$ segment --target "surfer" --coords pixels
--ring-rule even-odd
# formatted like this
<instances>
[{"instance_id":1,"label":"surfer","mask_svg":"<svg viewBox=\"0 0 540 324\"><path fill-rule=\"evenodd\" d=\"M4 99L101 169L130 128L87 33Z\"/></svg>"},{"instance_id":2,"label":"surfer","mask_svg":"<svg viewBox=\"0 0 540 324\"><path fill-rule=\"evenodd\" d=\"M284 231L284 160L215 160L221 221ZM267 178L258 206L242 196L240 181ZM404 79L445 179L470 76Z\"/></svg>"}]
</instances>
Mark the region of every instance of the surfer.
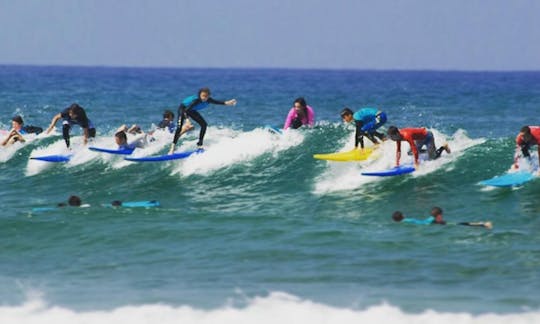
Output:
<instances>
[{"instance_id":1,"label":"surfer","mask_svg":"<svg viewBox=\"0 0 540 324\"><path fill-rule=\"evenodd\" d=\"M151 135L157 130L167 130L171 133L175 133L176 124L174 120L174 113L169 110L165 110L163 114L163 118L158 124L156 128L149 131L148 130L148 134ZM128 129L125 131L129 134L140 134L144 133L139 125L134 124ZM187 117L184 125L183 129L180 135L184 134L184 133L193 129L194 127L190 121ZM125 125L121 126L124 127Z\"/></svg>"},{"instance_id":2,"label":"surfer","mask_svg":"<svg viewBox=\"0 0 540 324\"><path fill-rule=\"evenodd\" d=\"M70 147L70 132L72 125L79 125L83 130L83 142L86 146L89 138L94 138L96 134L96 130L91 122L88 118L85 111L81 106L76 103L74 103L68 107L58 114L54 116L49 127L46 132L47 134L51 132L58 120L63 119L63 126L62 131L63 137L68 148Z\"/></svg>"},{"instance_id":3,"label":"surfer","mask_svg":"<svg viewBox=\"0 0 540 324\"><path fill-rule=\"evenodd\" d=\"M169 155L173 153L178 140L181 135L184 128L184 122L189 117L199 124L200 128L199 139L197 145L201 149L203 145L203 141L207 127L207 123L198 111L205 108L210 104L214 104L232 106L237 104L236 98L225 101L216 100L210 97L211 92L209 88L201 88L197 94L186 98L182 101L178 109L178 117L177 122L178 126L175 132L174 138L169 151Z\"/></svg>"},{"instance_id":4,"label":"surfer","mask_svg":"<svg viewBox=\"0 0 540 324\"><path fill-rule=\"evenodd\" d=\"M536 145L538 150L539 166L540 164L540 126L525 126L521 128L519 133L516 138L516 152L514 158L514 168L517 169L519 168L518 160L521 156L525 157L529 159L531 158L529 151L531 146Z\"/></svg>"},{"instance_id":5,"label":"surfer","mask_svg":"<svg viewBox=\"0 0 540 324\"><path fill-rule=\"evenodd\" d=\"M17 115L12 118L12 129L10 130L6 139L2 142L2 146L10 145L18 141L21 142L25 142L23 135L34 133L35 134L39 134L44 130L40 127L34 126L24 126L24 122L22 117L19 115Z\"/></svg>"},{"instance_id":6,"label":"surfer","mask_svg":"<svg viewBox=\"0 0 540 324\"><path fill-rule=\"evenodd\" d=\"M140 136L133 141L128 144L126 130L127 132L127 127L124 125L119 128L115 134L115 141L118 146L118 150L133 150L136 148L144 148L148 143L147 138L147 134L143 133L138 133L143 135Z\"/></svg>"},{"instance_id":7,"label":"surfer","mask_svg":"<svg viewBox=\"0 0 540 324\"><path fill-rule=\"evenodd\" d=\"M293 106L290 110L286 118L283 128L284 130L290 128L297 129L304 125L307 125L311 127L314 125L315 116L313 108L308 105L303 97L299 97L293 102Z\"/></svg>"},{"instance_id":8,"label":"surfer","mask_svg":"<svg viewBox=\"0 0 540 324\"><path fill-rule=\"evenodd\" d=\"M378 137L382 141L386 140L385 135L376 131L387 121L387 117L385 113L374 108L363 108L355 113L349 108L345 107L340 114L343 122L350 123L354 121L356 129L355 136L355 148L357 148L359 142L362 150L364 147L364 142L363 137L366 136L369 140L375 144L379 144L379 141L374 137Z\"/></svg>"},{"instance_id":9,"label":"surfer","mask_svg":"<svg viewBox=\"0 0 540 324\"><path fill-rule=\"evenodd\" d=\"M458 225L480 227L484 227L487 229L492 229L492 223L488 221L489 222L469 222L451 223L447 223L443 218L443 210L439 207L433 207L431 211L431 216L425 219L417 219L413 218L405 217L401 211L395 211L392 215L392 219L397 222L410 223L410 224L425 225L435 224L436 225Z\"/></svg>"},{"instance_id":10,"label":"surfer","mask_svg":"<svg viewBox=\"0 0 540 324\"><path fill-rule=\"evenodd\" d=\"M449 153L451 152L447 143L437 149L435 143L433 133L425 128L404 128L400 130L395 126L390 126L388 130L388 135L392 140L396 141L396 165L399 166L401 154L401 141L406 140L409 144L414 156L414 162L415 168L418 168L419 162L419 151L424 146L426 146L429 158L431 160L438 159L441 155L443 150Z\"/></svg>"},{"instance_id":11,"label":"surfer","mask_svg":"<svg viewBox=\"0 0 540 324\"><path fill-rule=\"evenodd\" d=\"M68 206L75 207L79 207L83 206L82 203L82 201L80 197L75 195L73 195L69 197L67 203L59 203L58 202L57 207L64 207Z\"/></svg>"}]
</instances>

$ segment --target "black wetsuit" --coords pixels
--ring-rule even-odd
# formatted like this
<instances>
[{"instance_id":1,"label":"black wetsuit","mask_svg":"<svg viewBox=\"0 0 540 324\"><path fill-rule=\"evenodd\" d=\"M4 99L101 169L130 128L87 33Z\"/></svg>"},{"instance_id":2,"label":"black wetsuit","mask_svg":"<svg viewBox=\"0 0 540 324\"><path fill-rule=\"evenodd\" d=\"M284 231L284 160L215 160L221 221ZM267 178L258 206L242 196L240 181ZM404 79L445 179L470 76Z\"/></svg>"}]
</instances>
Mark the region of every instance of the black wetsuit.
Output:
<instances>
[{"instance_id":1,"label":"black wetsuit","mask_svg":"<svg viewBox=\"0 0 540 324\"><path fill-rule=\"evenodd\" d=\"M199 110L205 108L208 104L212 104L225 105L225 102L223 101L216 100L210 97L204 102L197 96L191 96L193 97L186 98L180 105L178 109L178 126L175 132L173 143L176 144L180 136L185 119L188 117L198 123L201 127L199 135L199 140L197 144L199 146L203 146L203 141L207 127L207 123L198 111Z\"/></svg>"},{"instance_id":2,"label":"black wetsuit","mask_svg":"<svg viewBox=\"0 0 540 324\"><path fill-rule=\"evenodd\" d=\"M63 120L63 126L62 131L63 137L67 146L70 147L70 135L69 133L72 125L78 125L84 129L88 129L88 137L91 138L95 137L96 131L91 121L87 117L85 112L82 116L78 116L74 119L71 118L69 114L69 108L65 108L61 113L61 116Z\"/></svg>"}]
</instances>

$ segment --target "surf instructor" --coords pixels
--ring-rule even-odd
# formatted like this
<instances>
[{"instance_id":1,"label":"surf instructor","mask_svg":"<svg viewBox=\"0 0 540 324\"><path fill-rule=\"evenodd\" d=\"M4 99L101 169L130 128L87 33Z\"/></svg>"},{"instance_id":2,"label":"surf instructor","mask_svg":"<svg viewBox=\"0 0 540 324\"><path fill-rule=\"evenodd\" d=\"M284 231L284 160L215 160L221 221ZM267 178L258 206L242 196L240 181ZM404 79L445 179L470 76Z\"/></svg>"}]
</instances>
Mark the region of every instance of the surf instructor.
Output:
<instances>
[{"instance_id":1,"label":"surf instructor","mask_svg":"<svg viewBox=\"0 0 540 324\"><path fill-rule=\"evenodd\" d=\"M178 126L176 129L173 141L169 150L169 154L173 153L179 138L186 118L190 118L196 122L201 127L199 135L199 140L197 144L198 148L202 148L203 144L203 141L207 127L207 123L198 111L205 108L210 104L233 106L237 103L236 99L232 99L225 101L216 100L210 97L210 89L205 87L200 89L197 95L195 95L185 98L181 103L178 109L178 120L177 122Z\"/></svg>"}]
</instances>

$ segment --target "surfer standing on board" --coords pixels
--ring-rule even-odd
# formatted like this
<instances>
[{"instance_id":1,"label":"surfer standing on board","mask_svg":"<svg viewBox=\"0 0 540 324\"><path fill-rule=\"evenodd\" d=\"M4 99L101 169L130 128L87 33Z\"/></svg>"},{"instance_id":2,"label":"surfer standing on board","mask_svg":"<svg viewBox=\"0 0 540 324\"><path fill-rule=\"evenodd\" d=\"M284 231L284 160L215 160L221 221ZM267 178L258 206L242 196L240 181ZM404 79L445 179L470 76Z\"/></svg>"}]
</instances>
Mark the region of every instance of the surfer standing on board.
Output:
<instances>
[{"instance_id":1,"label":"surfer standing on board","mask_svg":"<svg viewBox=\"0 0 540 324\"><path fill-rule=\"evenodd\" d=\"M61 112L53 117L51 123L46 132L48 134L51 132L58 120L63 119L63 126L62 131L63 137L68 148L70 147L70 132L72 125L79 125L83 130L83 142L86 146L89 138L94 138L96 134L95 128L91 122L88 118L84 109L76 103L73 103L72 105L65 109Z\"/></svg>"},{"instance_id":2,"label":"surfer standing on board","mask_svg":"<svg viewBox=\"0 0 540 324\"><path fill-rule=\"evenodd\" d=\"M374 137L378 137L382 141L386 140L385 135L376 131L387 121L387 117L385 113L374 108L363 108L355 113L349 108L345 107L340 114L344 123L349 123L354 121L356 129L355 136L355 148L357 148L360 142L361 149L364 149L364 142L363 137L366 136L369 140L375 144L379 144L379 141Z\"/></svg>"},{"instance_id":3,"label":"surfer standing on board","mask_svg":"<svg viewBox=\"0 0 540 324\"><path fill-rule=\"evenodd\" d=\"M390 126L388 130L388 135L392 140L396 141L396 166L399 166L401 154L401 141L406 140L409 144L414 156L414 165L417 169L419 165L419 151L425 144L430 160L436 159L440 157L443 150L450 154L450 149L447 143L438 149L436 149L433 133L425 128L404 128L400 130L395 126Z\"/></svg>"},{"instance_id":4,"label":"surfer standing on board","mask_svg":"<svg viewBox=\"0 0 540 324\"><path fill-rule=\"evenodd\" d=\"M177 122L178 126L175 132L174 138L169 151L169 155L173 153L176 145L181 134L185 121L188 117L195 121L201 127L199 135L199 140L197 146L201 149L203 145L203 141L207 127L207 123L198 111L205 108L210 104L233 106L237 103L236 99L232 99L227 101L222 101L216 100L210 97L211 92L209 88L201 88L197 95L188 97L183 100L178 109L178 120Z\"/></svg>"}]
</instances>

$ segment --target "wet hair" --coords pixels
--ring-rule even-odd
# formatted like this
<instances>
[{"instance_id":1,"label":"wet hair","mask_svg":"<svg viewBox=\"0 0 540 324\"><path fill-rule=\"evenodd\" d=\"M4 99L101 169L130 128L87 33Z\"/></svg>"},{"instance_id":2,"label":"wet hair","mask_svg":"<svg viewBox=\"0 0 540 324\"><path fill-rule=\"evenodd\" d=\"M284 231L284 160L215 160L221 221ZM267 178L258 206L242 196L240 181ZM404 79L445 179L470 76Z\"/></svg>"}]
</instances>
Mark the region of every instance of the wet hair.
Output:
<instances>
[{"instance_id":1,"label":"wet hair","mask_svg":"<svg viewBox=\"0 0 540 324\"><path fill-rule=\"evenodd\" d=\"M299 104L304 108L308 107L307 106L307 104L304 98L303 97L299 97L294 100L293 105L294 107L294 104L298 103Z\"/></svg>"},{"instance_id":2,"label":"wet hair","mask_svg":"<svg viewBox=\"0 0 540 324\"><path fill-rule=\"evenodd\" d=\"M400 211L395 211L392 215L392 219L397 222L399 222L403 220L405 218L402 212Z\"/></svg>"},{"instance_id":3,"label":"wet hair","mask_svg":"<svg viewBox=\"0 0 540 324\"><path fill-rule=\"evenodd\" d=\"M74 103L69 107L69 111L76 115L78 119L87 120L87 118L86 114L84 110L81 106L76 103Z\"/></svg>"},{"instance_id":4,"label":"wet hair","mask_svg":"<svg viewBox=\"0 0 540 324\"><path fill-rule=\"evenodd\" d=\"M431 209L431 215L434 216L441 215L443 214L443 210L439 207L436 206Z\"/></svg>"},{"instance_id":5,"label":"wet hair","mask_svg":"<svg viewBox=\"0 0 540 324\"><path fill-rule=\"evenodd\" d=\"M353 111L350 108L346 107L341 111L340 115L342 118L349 115L353 115Z\"/></svg>"},{"instance_id":6,"label":"wet hair","mask_svg":"<svg viewBox=\"0 0 540 324\"><path fill-rule=\"evenodd\" d=\"M387 133L391 138L391 136L395 136L399 135L399 129L395 126L390 126L387 131Z\"/></svg>"},{"instance_id":7,"label":"wet hair","mask_svg":"<svg viewBox=\"0 0 540 324\"><path fill-rule=\"evenodd\" d=\"M82 202L80 197L73 195L69 197L68 201L68 205L71 206L77 206L75 207L81 206Z\"/></svg>"},{"instance_id":8,"label":"wet hair","mask_svg":"<svg viewBox=\"0 0 540 324\"><path fill-rule=\"evenodd\" d=\"M198 92L199 98L202 92L203 94L203 92L208 94L210 97L211 93L211 92L209 88L207 87L202 87L204 88L200 88Z\"/></svg>"},{"instance_id":9,"label":"wet hair","mask_svg":"<svg viewBox=\"0 0 540 324\"><path fill-rule=\"evenodd\" d=\"M122 202L119 200L115 200L111 202L111 205L117 207L122 206Z\"/></svg>"},{"instance_id":10,"label":"wet hair","mask_svg":"<svg viewBox=\"0 0 540 324\"><path fill-rule=\"evenodd\" d=\"M163 118L166 119L168 119L173 120L174 118L174 114L173 112L169 110L165 110L163 114Z\"/></svg>"},{"instance_id":11,"label":"wet hair","mask_svg":"<svg viewBox=\"0 0 540 324\"><path fill-rule=\"evenodd\" d=\"M12 120L13 121L17 122L18 124L23 125L24 123L23 118L19 115L17 115L13 117Z\"/></svg>"},{"instance_id":12,"label":"wet hair","mask_svg":"<svg viewBox=\"0 0 540 324\"><path fill-rule=\"evenodd\" d=\"M127 142L127 136L125 132L123 131L118 131L120 132L115 133L115 137L116 137L122 140L122 142Z\"/></svg>"},{"instance_id":13,"label":"wet hair","mask_svg":"<svg viewBox=\"0 0 540 324\"><path fill-rule=\"evenodd\" d=\"M523 126L520 130L521 133L523 133L522 136L522 140L527 143L531 141L532 140L532 136L531 131L529 126Z\"/></svg>"}]
</instances>

